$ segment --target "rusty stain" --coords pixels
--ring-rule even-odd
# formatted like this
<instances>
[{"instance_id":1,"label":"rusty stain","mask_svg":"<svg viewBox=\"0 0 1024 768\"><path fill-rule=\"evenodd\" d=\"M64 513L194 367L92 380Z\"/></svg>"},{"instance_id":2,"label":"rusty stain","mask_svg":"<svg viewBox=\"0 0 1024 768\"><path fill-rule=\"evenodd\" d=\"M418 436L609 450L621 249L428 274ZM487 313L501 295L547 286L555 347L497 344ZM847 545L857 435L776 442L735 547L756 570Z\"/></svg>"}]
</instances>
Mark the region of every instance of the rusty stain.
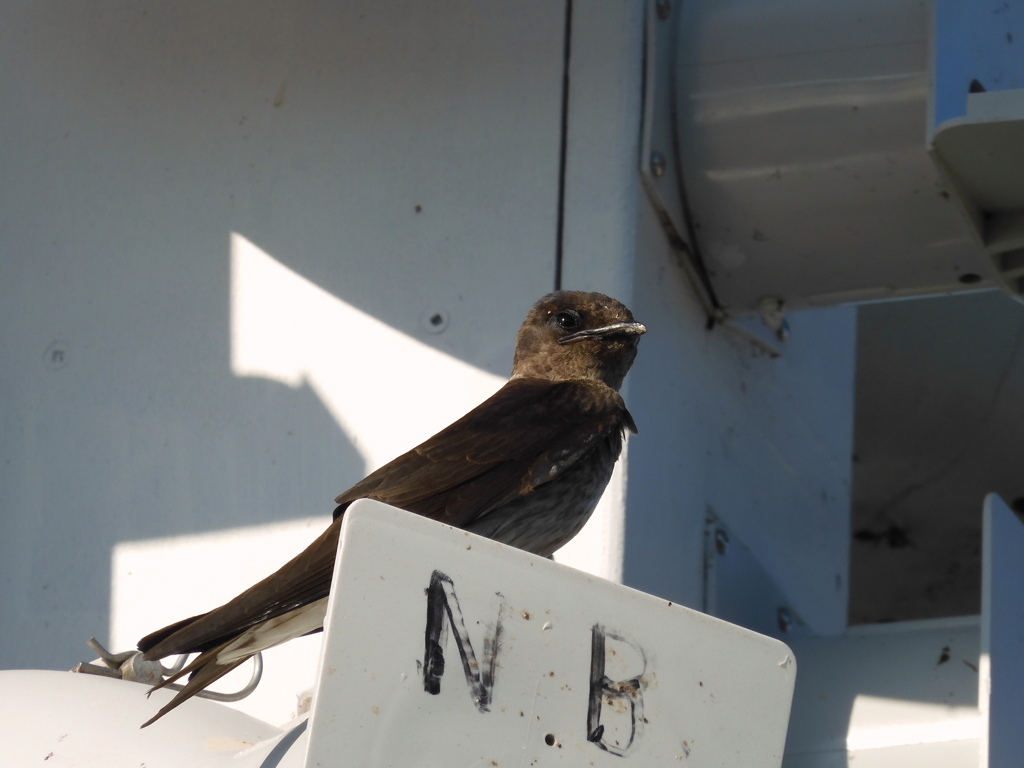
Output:
<instances>
[{"instance_id":1,"label":"rusty stain","mask_svg":"<svg viewBox=\"0 0 1024 768\"><path fill-rule=\"evenodd\" d=\"M373 705L371 708L372 714L376 715L380 713L380 710L378 705Z\"/></svg>"},{"instance_id":2,"label":"rusty stain","mask_svg":"<svg viewBox=\"0 0 1024 768\"><path fill-rule=\"evenodd\" d=\"M626 700L620 697L614 697L608 696L606 699L606 706L617 714L626 714L630 712L631 708L627 707Z\"/></svg>"}]
</instances>

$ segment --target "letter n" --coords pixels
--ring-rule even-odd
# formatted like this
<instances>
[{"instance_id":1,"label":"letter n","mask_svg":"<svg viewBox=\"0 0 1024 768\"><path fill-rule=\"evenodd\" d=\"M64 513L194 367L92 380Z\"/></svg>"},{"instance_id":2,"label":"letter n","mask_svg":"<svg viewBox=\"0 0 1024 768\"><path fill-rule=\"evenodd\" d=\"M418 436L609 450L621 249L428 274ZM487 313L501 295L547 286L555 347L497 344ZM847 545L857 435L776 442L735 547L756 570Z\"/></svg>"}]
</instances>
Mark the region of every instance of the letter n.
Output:
<instances>
[{"instance_id":1,"label":"letter n","mask_svg":"<svg viewBox=\"0 0 1024 768\"><path fill-rule=\"evenodd\" d=\"M454 634L465 676L475 703L480 712L487 712L492 696L497 655L501 630L500 609L493 636L485 636L483 648L484 666L478 663L465 623L452 580L440 571L435 570L432 574L426 593L427 599L427 613L425 635L425 649L423 666L424 690L433 695L439 694L441 679L445 670L444 645L446 617Z\"/></svg>"}]
</instances>

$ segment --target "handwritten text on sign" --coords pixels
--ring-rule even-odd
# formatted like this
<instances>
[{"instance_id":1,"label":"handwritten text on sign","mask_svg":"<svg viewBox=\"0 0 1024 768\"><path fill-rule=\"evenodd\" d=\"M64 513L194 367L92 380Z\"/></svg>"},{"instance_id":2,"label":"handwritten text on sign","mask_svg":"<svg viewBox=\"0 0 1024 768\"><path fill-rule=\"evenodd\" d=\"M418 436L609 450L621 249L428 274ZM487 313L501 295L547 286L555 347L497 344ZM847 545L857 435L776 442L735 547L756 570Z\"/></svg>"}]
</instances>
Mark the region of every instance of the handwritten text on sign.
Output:
<instances>
[{"instance_id":1,"label":"handwritten text on sign","mask_svg":"<svg viewBox=\"0 0 1024 768\"><path fill-rule=\"evenodd\" d=\"M601 749L618 756L626 756L638 742L644 721L642 679L647 667L646 656L638 644L608 630L600 624L594 624L591 630L591 657L588 705L586 715L586 739ZM493 625L493 633L486 635L483 642L482 662L478 661L452 581L447 575L435 569L427 589L427 612L423 666L424 690L433 695L440 693L441 679L445 672L444 641L446 619L454 634L466 681L479 712L486 713L492 700L497 659L500 647L501 625L500 611ZM605 674L608 641L629 644L639 655L643 663L636 676L627 680L613 681ZM613 712L628 715L628 737L623 746L617 739L610 743L604 739L606 726L601 723L604 706L614 708Z\"/></svg>"},{"instance_id":2,"label":"handwritten text on sign","mask_svg":"<svg viewBox=\"0 0 1024 768\"><path fill-rule=\"evenodd\" d=\"M376 502L356 502L346 513L325 626L325 637L309 727L306 766L346 765L445 768L455 765L536 768L560 765L611 767L670 765L779 768L796 668L786 645L662 600Z\"/></svg>"}]
</instances>

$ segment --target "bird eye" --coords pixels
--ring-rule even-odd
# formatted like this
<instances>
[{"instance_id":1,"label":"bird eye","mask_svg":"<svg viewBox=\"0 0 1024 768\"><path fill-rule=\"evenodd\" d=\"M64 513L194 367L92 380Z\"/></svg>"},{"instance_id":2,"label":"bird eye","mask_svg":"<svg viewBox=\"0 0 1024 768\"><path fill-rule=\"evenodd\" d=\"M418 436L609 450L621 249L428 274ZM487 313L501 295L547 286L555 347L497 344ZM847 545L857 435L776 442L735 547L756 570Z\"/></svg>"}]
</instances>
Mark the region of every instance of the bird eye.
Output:
<instances>
[{"instance_id":1,"label":"bird eye","mask_svg":"<svg viewBox=\"0 0 1024 768\"><path fill-rule=\"evenodd\" d=\"M562 329L567 331L571 331L575 330L579 327L581 322L579 314L575 311L571 310L564 310L554 315L553 318L556 324Z\"/></svg>"}]
</instances>

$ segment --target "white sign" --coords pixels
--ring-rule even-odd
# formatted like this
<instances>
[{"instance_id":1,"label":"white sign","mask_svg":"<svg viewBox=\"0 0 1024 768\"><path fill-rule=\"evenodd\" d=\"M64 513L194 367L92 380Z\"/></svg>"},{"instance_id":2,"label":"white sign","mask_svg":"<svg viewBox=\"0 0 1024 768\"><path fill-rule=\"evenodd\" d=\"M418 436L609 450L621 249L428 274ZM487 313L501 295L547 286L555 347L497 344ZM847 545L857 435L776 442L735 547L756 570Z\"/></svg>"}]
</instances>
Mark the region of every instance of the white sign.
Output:
<instances>
[{"instance_id":1,"label":"white sign","mask_svg":"<svg viewBox=\"0 0 1024 768\"><path fill-rule=\"evenodd\" d=\"M777 768L781 763L795 676L793 653L780 642L666 601L375 502L361 501L350 508L343 528L310 727L306 765L414 768L462 766L735 766Z\"/></svg>"}]
</instances>

